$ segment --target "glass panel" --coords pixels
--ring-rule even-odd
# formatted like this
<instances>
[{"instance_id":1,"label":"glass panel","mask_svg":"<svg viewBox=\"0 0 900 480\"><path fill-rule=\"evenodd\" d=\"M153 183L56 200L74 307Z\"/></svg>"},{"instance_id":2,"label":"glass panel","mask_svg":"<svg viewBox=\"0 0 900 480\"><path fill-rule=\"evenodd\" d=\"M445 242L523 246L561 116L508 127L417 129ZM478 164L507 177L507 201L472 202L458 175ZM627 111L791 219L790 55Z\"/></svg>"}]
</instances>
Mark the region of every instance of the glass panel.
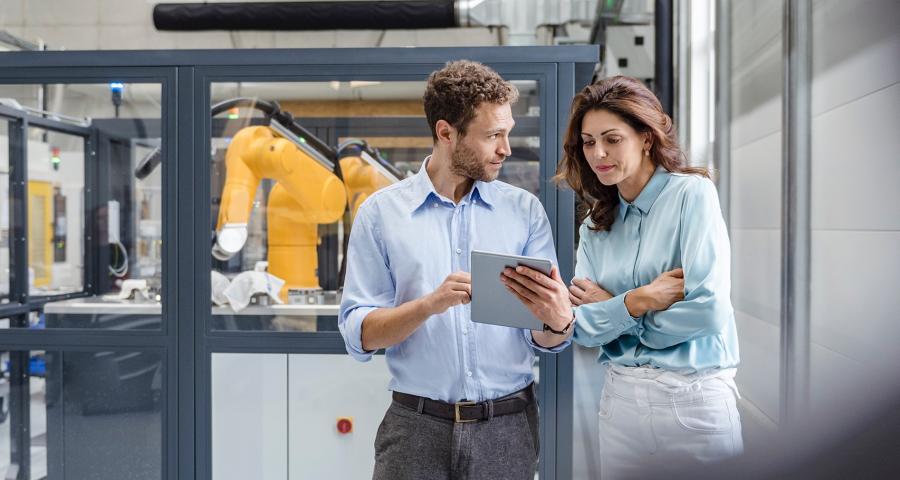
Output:
<instances>
[{"instance_id":1,"label":"glass panel","mask_svg":"<svg viewBox=\"0 0 900 480\"><path fill-rule=\"evenodd\" d=\"M32 297L59 297L76 293L87 293L80 298L48 302L36 328L160 329L162 213L161 100L161 85L113 82L97 84L15 85L0 85L0 98L10 99L5 107L27 117L27 203L28 289ZM5 285L0 285L0 293L9 291L8 231L13 228L7 207L0 216L0 255ZM0 181L3 198L9 198L5 143ZM6 143L6 129L1 130L0 139Z\"/></svg>"},{"instance_id":2,"label":"glass panel","mask_svg":"<svg viewBox=\"0 0 900 480\"><path fill-rule=\"evenodd\" d=\"M28 132L27 164L28 168L28 222L29 290L31 296L55 295L82 291L84 287L83 243L84 235L84 208L85 170L84 137L60 133L32 127Z\"/></svg>"},{"instance_id":3,"label":"glass panel","mask_svg":"<svg viewBox=\"0 0 900 480\"><path fill-rule=\"evenodd\" d=\"M134 352L112 351L94 352L14 351L0 353L3 374L0 383L0 471L9 472L15 468L23 472L21 451L28 451L30 475L21 478L162 479L162 428L163 370L161 356L156 352Z\"/></svg>"},{"instance_id":4,"label":"glass panel","mask_svg":"<svg viewBox=\"0 0 900 480\"><path fill-rule=\"evenodd\" d=\"M767 0L758 2L735 2L732 6L731 134L731 186L732 296L739 335L741 362L737 376L742 398L741 407L746 450L751 453L771 438L763 433L772 431L779 420L780 382L780 329L782 130L782 103L783 51L782 44L783 0Z\"/></svg>"},{"instance_id":5,"label":"glass panel","mask_svg":"<svg viewBox=\"0 0 900 480\"><path fill-rule=\"evenodd\" d=\"M425 81L335 81L283 83L216 83L211 86L212 121L211 232L216 240L213 249L213 330L251 330L336 331L338 307L343 280L344 254L355 210L372 192L418 171L424 158L431 153L432 141L422 105ZM515 80L521 99L512 107L516 125L511 134L512 155L504 165L498 178L538 194L540 178L540 99L536 80ZM280 126L270 120L276 101L281 111L292 114ZM300 167L290 172L280 171L272 160L296 162ZM344 186L333 172L333 159L338 158ZM267 270L273 277L247 272ZM258 284L249 283L254 274L260 279ZM241 97L248 100L228 102Z\"/></svg>"},{"instance_id":6,"label":"glass panel","mask_svg":"<svg viewBox=\"0 0 900 480\"><path fill-rule=\"evenodd\" d=\"M212 354L212 477L220 480L255 478L370 478L374 463L374 442L376 431L390 403L390 393L385 388L391 378L383 355L377 355L364 365L343 354L218 354ZM342 421L349 422L351 430L343 434L338 428ZM257 439L248 443L247 438Z\"/></svg>"},{"instance_id":7,"label":"glass panel","mask_svg":"<svg viewBox=\"0 0 900 480\"><path fill-rule=\"evenodd\" d=\"M0 209L0 304L9 303L11 258L10 253L10 215L9 174L10 161L9 127L10 123L0 118L0 199L4 200L4 204Z\"/></svg>"}]
</instances>

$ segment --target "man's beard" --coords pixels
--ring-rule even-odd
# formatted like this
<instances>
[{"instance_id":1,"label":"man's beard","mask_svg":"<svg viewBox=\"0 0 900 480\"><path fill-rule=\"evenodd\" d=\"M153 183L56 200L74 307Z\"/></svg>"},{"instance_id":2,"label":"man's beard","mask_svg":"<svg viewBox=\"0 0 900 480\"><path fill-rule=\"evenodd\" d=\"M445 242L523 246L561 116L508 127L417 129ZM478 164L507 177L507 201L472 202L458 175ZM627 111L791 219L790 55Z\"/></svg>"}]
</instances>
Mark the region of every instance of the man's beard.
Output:
<instances>
[{"instance_id":1,"label":"man's beard","mask_svg":"<svg viewBox=\"0 0 900 480\"><path fill-rule=\"evenodd\" d=\"M488 182L495 180L499 174L499 169L496 174L489 173L486 169L484 163L479 160L475 151L467 146L460 140L451 155L451 160L450 169L453 174L479 181Z\"/></svg>"}]
</instances>

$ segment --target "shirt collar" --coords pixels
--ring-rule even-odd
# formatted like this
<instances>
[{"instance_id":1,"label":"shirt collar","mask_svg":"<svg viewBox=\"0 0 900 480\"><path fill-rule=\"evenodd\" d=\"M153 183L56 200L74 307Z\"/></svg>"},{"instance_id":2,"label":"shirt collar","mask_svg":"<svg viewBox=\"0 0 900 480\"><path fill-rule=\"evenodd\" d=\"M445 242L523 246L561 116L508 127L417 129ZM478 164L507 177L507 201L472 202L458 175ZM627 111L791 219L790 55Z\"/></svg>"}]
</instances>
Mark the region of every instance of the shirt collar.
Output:
<instances>
[{"instance_id":1,"label":"shirt collar","mask_svg":"<svg viewBox=\"0 0 900 480\"><path fill-rule=\"evenodd\" d=\"M657 167L653 175L634 201L630 204L619 195L620 204L618 214L620 219L624 221L627 211L629 205L633 205L645 215L648 214L652 206L669 180L668 172L662 167Z\"/></svg>"},{"instance_id":2,"label":"shirt collar","mask_svg":"<svg viewBox=\"0 0 900 480\"><path fill-rule=\"evenodd\" d=\"M435 201L439 198L429 177L426 170L426 166L431 157L429 154L424 160L418 171L412 178L412 193L411 212L414 212L427 203L428 200L433 196Z\"/></svg>"},{"instance_id":3,"label":"shirt collar","mask_svg":"<svg viewBox=\"0 0 900 480\"><path fill-rule=\"evenodd\" d=\"M493 209L494 204L497 192L497 187L491 182L476 181L473 187L472 198L473 200L478 199L485 204L488 208Z\"/></svg>"},{"instance_id":4,"label":"shirt collar","mask_svg":"<svg viewBox=\"0 0 900 480\"><path fill-rule=\"evenodd\" d=\"M426 167L431 158L430 154L423 161L418 171L414 176L412 182L412 193L411 212L414 212L431 201L441 201L440 197L436 191L432 182L426 171ZM467 196L472 201L479 200L492 209L496 193L496 187L489 182L476 181L473 186L472 190Z\"/></svg>"}]
</instances>

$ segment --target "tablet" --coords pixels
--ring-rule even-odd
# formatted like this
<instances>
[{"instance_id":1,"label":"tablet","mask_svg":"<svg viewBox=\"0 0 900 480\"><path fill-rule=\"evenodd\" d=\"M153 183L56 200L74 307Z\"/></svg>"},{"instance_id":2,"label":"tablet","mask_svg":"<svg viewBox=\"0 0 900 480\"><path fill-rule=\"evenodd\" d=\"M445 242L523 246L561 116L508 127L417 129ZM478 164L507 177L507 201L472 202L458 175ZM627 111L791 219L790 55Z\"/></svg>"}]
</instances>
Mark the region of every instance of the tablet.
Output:
<instances>
[{"instance_id":1,"label":"tablet","mask_svg":"<svg viewBox=\"0 0 900 480\"><path fill-rule=\"evenodd\" d=\"M521 265L540 271L549 276L552 265L550 260L544 259L473 250L470 259L472 288L471 319L475 322L541 331L544 324L535 317L514 294L507 289L500 279L500 275L505 267L515 267Z\"/></svg>"}]
</instances>

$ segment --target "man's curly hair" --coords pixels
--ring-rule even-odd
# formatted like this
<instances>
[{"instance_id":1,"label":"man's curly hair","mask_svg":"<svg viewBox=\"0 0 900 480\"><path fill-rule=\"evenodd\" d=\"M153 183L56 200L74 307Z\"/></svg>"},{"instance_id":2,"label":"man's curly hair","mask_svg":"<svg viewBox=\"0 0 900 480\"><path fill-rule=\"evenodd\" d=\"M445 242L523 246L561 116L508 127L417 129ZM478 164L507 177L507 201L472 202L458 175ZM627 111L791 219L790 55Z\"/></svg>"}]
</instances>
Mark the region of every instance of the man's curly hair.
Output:
<instances>
[{"instance_id":1,"label":"man's curly hair","mask_svg":"<svg viewBox=\"0 0 900 480\"><path fill-rule=\"evenodd\" d=\"M468 125L475 117L477 108L485 102L501 105L507 103L516 103L519 93L515 86L505 80L494 70L480 63L467 60L450 61L441 69L434 72L429 76L424 96L424 108L434 141L437 141L436 124L438 120L446 120L464 137Z\"/></svg>"}]
</instances>

